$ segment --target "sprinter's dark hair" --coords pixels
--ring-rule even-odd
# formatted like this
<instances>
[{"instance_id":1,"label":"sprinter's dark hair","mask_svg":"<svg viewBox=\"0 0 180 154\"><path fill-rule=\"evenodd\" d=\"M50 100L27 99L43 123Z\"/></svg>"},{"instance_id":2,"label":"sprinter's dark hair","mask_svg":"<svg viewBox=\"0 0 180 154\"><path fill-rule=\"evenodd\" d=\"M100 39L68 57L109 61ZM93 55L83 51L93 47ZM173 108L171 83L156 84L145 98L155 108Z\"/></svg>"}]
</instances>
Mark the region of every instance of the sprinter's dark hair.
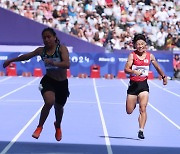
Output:
<instances>
[{"instance_id":1,"label":"sprinter's dark hair","mask_svg":"<svg viewBox=\"0 0 180 154\"><path fill-rule=\"evenodd\" d=\"M56 43L60 44L60 41L56 35L56 31L55 33L54 29L47 27L49 28L45 28L42 32L42 34L43 36L44 32L48 31L49 32L54 36L56 37Z\"/></svg>"},{"instance_id":2,"label":"sprinter's dark hair","mask_svg":"<svg viewBox=\"0 0 180 154\"><path fill-rule=\"evenodd\" d=\"M133 41L133 46L135 49L135 45L138 40L144 40L146 43L146 39L145 35L141 34L135 34Z\"/></svg>"}]
</instances>

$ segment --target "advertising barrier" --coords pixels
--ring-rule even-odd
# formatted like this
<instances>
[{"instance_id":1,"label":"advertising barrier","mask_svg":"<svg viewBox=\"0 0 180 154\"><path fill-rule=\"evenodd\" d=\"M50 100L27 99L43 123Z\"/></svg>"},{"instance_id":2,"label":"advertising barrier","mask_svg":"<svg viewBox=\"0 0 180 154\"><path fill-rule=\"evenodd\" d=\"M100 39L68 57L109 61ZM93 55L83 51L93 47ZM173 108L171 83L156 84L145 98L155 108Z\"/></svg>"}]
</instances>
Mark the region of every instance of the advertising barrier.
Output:
<instances>
[{"instance_id":1,"label":"advertising barrier","mask_svg":"<svg viewBox=\"0 0 180 154\"><path fill-rule=\"evenodd\" d=\"M106 74L112 74L117 77L118 72L124 70L124 67L127 60L127 58L130 52L128 51L121 51L123 52L105 53L93 53L71 52L70 54L70 58L71 64L70 71L72 76L78 76L79 73L83 73L88 75L89 76L90 76L91 66L95 64L99 66L100 68L100 76L102 77ZM168 77L173 77L173 54L172 52L164 51L152 51L155 56L160 66ZM35 68L41 68L44 75L45 73L45 68L40 56L38 56L29 60L20 62L16 62L17 75L22 75L23 72L31 72L33 76L33 72ZM4 61L4 60L18 56L27 52L2 52L1 50L0 55L0 71L6 73L6 69L4 69L2 65ZM154 73L154 77L158 77L158 74L154 67L153 67L151 63L150 70Z\"/></svg>"}]
</instances>

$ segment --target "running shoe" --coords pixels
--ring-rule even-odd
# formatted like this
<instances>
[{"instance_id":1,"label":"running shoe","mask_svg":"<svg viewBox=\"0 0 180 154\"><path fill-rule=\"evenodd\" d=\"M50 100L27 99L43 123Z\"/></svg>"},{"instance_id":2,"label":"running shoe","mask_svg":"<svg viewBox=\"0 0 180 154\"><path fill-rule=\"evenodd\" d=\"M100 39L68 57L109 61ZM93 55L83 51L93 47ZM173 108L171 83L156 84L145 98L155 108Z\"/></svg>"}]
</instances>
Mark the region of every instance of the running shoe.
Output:
<instances>
[{"instance_id":1,"label":"running shoe","mask_svg":"<svg viewBox=\"0 0 180 154\"><path fill-rule=\"evenodd\" d=\"M138 138L143 139L145 138L143 132L144 131L139 131L138 134Z\"/></svg>"},{"instance_id":2,"label":"running shoe","mask_svg":"<svg viewBox=\"0 0 180 154\"><path fill-rule=\"evenodd\" d=\"M42 131L43 127L37 127L33 134L32 135L33 138L38 139L40 135L40 134Z\"/></svg>"},{"instance_id":3,"label":"running shoe","mask_svg":"<svg viewBox=\"0 0 180 154\"><path fill-rule=\"evenodd\" d=\"M57 141L60 141L62 138L62 133L61 128L57 128L56 126L56 122L54 122L55 132L55 137Z\"/></svg>"}]
</instances>

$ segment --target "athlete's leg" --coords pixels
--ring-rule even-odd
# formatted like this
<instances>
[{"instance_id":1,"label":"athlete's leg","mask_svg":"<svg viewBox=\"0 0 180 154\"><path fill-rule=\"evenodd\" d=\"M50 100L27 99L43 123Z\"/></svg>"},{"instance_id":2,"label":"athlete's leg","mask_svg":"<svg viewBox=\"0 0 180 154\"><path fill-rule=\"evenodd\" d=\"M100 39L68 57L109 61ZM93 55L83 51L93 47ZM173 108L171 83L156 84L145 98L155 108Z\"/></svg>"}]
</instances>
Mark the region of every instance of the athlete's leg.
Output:
<instances>
[{"instance_id":1,"label":"athlete's leg","mask_svg":"<svg viewBox=\"0 0 180 154\"><path fill-rule=\"evenodd\" d=\"M139 110L140 114L138 119L139 123L139 128L143 130L144 129L147 118L147 114L146 109L148 102L149 96L149 92L145 91L141 92L138 96L139 104Z\"/></svg>"},{"instance_id":2,"label":"athlete's leg","mask_svg":"<svg viewBox=\"0 0 180 154\"><path fill-rule=\"evenodd\" d=\"M137 97L138 96L134 95L127 94L126 103L126 110L127 114L131 114L135 108L136 106L137 101Z\"/></svg>"},{"instance_id":3,"label":"athlete's leg","mask_svg":"<svg viewBox=\"0 0 180 154\"><path fill-rule=\"evenodd\" d=\"M54 123L55 129L56 130L55 135L56 140L59 141L63 138L62 137L61 124L64 111L64 108L63 107L66 102L67 98L67 97L62 98L64 99L60 98L62 99L57 101L59 102L56 102L54 106L55 110L55 114L56 120Z\"/></svg>"},{"instance_id":4,"label":"athlete's leg","mask_svg":"<svg viewBox=\"0 0 180 154\"><path fill-rule=\"evenodd\" d=\"M61 124L64 111L64 110L63 106L57 103L56 102L54 106L55 110L56 123L56 127L59 128L60 128Z\"/></svg>"},{"instance_id":5,"label":"athlete's leg","mask_svg":"<svg viewBox=\"0 0 180 154\"><path fill-rule=\"evenodd\" d=\"M55 101L55 96L54 92L50 91L47 91L43 93L43 98L45 103L41 111L39 122L38 126L34 132L33 131L32 137L36 138L37 139L38 139L40 135L43 128L43 126L49 114L49 112L51 108Z\"/></svg>"},{"instance_id":6,"label":"athlete's leg","mask_svg":"<svg viewBox=\"0 0 180 154\"><path fill-rule=\"evenodd\" d=\"M60 99L62 100L58 100L58 102L56 102L54 106L55 110L56 123L56 127L59 128L60 128L61 124L64 111L64 104L65 104L67 100L67 96L63 96L65 97Z\"/></svg>"},{"instance_id":7,"label":"athlete's leg","mask_svg":"<svg viewBox=\"0 0 180 154\"><path fill-rule=\"evenodd\" d=\"M39 122L39 125L37 126L43 126L49 114L50 110L54 104L55 102L55 95L53 91L46 91L45 93L44 91L43 98L45 103L41 111Z\"/></svg>"}]
</instances>

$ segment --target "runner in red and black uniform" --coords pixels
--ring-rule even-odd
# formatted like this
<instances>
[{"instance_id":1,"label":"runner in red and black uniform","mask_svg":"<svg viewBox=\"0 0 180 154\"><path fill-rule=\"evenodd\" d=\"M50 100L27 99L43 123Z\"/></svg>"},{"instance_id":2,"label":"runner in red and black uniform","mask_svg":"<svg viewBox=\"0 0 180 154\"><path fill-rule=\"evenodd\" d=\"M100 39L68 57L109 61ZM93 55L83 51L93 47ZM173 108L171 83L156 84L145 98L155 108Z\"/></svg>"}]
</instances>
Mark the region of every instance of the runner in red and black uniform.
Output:
<instances>
[{"instance_id":1,"label":"runner in red and black uniform","mask_svg":"<svg viewBox=\"0 0 180 154\"><path fill-rule=\"evenodd\" d=\"M167 83L167 78L162 70L158 64L153 54L147 52L146 39L144 35L142 34L137 34L134 36L133 43L134 47L136 50L130 53L126 64L124 70L127 74L130 74L130 79L129 86L127 91L126 106L126 110L127 114L131 114L135 108L138 101L139 105L139 110L140 114L138 119L139 123L139 129L138 136L141 140L145 138L143 132L147 118L146 106L147 106L149 95L149 87L147 81L150 63L152 63L155 68L160 75L161 75L163 80L163 84L166 85Z\"/></svg>"}]
</instances>

